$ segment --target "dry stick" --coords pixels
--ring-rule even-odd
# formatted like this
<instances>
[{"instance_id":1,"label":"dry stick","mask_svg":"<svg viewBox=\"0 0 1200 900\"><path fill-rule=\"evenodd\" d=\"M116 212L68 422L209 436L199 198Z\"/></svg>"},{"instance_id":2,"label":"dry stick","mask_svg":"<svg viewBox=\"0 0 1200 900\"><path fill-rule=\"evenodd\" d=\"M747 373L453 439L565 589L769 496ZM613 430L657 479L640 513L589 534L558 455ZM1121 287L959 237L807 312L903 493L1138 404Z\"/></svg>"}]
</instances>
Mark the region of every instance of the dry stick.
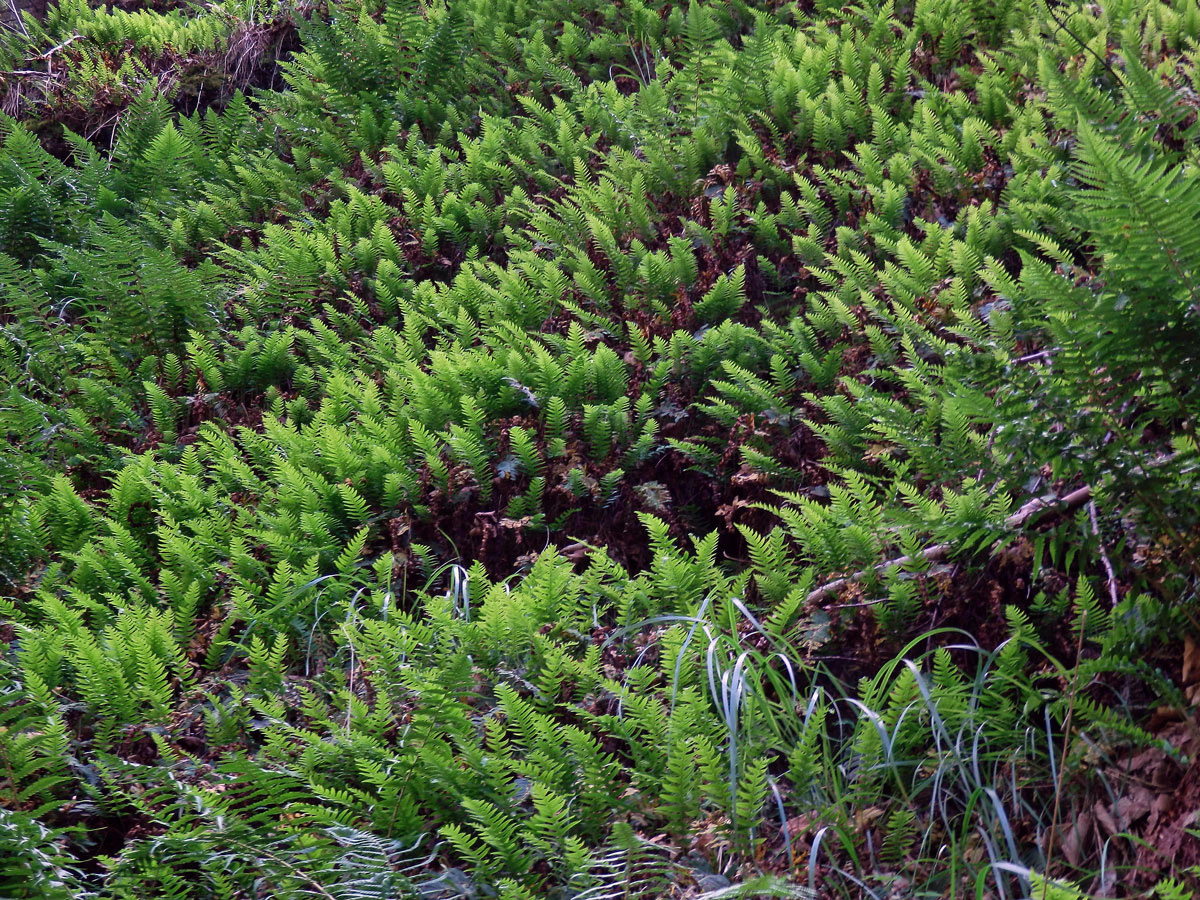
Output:
<instances>
[{"instance_id":1,"label":"dry stick","mask_svg":"<svg viewBox=\"0 0 1200 900\"><path fill-rule=\"evenodd\" d=\"M929 563L940 561L948 556L954 545L948 542L931 546L914 556L905 556L883 562L870 569L864 570L843 578L839 578L813 590L807 596L808 603L823 600L835 594L848 585L861 581L871 574L882 574L898 566L907 566L917 562ZM1009 529L1021 527L1036 515L1048 510L1071 511L1091 500L1092 490L1091 486L1084 486L1063 496L1049 495L1037 498L1026 503L1004 521L1004 526Z\"/></svg>"},{"instance_id":2,"label":"dry stick","mask_svg":"<svg viewBox=\"0 0 1200 900\"><path fill-rule=\"evenodd\" d=\"M1107 584L1112 605L1114 609L1119 603L1118 586L1113 566L1108 556L1099 530L1096 506L1094 500L1089 500L1088 505L1088 512L1093 535L1097 538L1100 556L1107 575Z\"/></svg>"},{"instance_id":3,"label":"dry stick","mask_svg":"<svg viewBox=\"0 0 1200 900\"><path fill-rule=\"evenodd\" d=\"M45 60L47 65L47 75L53 75L53 55L58 51L68 46L75 41L81 39L82 35L75 34L58 44L36 58Z\"/></svg>"},{"instance_id":4,"label":"dry stick","mask_svg":"<svg viewBox=\"0 0 1200 900\"><path fill-rule=\"evenodd\" d=\"M15 0L8 0L8 6L19 29L23 36L27 38L29 37L27 29L25 27L21 11L16 5ZM15 31L18 29L10 29Z\"/></svg>"},{"instance_id":5,"label":"dry stick","mask_svg":"<svg viewBox=\"0 0 1200 900\"><path fill-rule=\"evenodd\" d=\"M808 602L820 601L833 595L845 587L863 580L871 573L881 574L895 567L910 565L916 562L936 562L945 559L954 545L948 542L931 546L915 556L905 556L886 561L873 567L830 582L811 591L806 598ZM1070 512L1091 501L1093 492L1091 486L1086 485L1060 497L1053 494L1042 496L1026 503L1004 521L1004 526L1008 529L1019 528L1044 511ZM1173 452L1134 469L1133 474L1145 474L1145 470L1164 466L1179 458L1181 453ZM1115 585L1115 575L1101 542L1101 552L1110 581L1110 593ZM1095 530L1095 514L1093 509L1093 527Z\"/></svg>"},{"instance_id":6,"label":"dry stick","mask_svg":"<svg viewBox=\"0 0 1200 900\"><path fill-rule=\"evenodd\" d=\"M82 39L82 35L78 34L73 34L73 35L57 45L35 58L42 59L47 59L53 54L69 45L75 41Z\"/></svg>"}]
</instances>

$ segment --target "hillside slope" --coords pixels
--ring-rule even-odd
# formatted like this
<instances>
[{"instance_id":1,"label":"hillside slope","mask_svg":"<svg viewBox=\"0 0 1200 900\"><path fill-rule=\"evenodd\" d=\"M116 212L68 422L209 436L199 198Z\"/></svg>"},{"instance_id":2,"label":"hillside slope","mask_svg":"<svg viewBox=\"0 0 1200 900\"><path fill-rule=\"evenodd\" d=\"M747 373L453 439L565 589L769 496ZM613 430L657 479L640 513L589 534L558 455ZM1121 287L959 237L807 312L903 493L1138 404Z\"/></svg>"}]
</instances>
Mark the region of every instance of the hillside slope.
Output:
<instances>
[{"instance_id":1,"label":"hillside slope","mask_svg":"<svg viewBox=\"0 0 1200 900\"><path fill-rule=\"evenodd\" d=\"M611 0L357 0L90 5L65 0L0 32L0 625L0 897L628 898L746 896L1189 897L1200 875L1196 589L1200 571L1196 454L1200 388L1200 6L1194 0L834 2Z\"/></svg>"}]
</instances>

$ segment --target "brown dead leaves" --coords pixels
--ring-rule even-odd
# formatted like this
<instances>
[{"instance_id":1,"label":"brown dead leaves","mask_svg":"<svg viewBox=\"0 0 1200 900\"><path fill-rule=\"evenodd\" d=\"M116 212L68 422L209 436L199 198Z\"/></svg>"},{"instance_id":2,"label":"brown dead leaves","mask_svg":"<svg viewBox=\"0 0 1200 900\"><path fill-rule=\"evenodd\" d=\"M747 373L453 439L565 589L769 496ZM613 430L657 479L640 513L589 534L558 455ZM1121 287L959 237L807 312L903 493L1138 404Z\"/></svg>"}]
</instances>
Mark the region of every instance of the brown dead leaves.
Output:
<instances>
[{"instance_id":1,"label":"brown dead leaves","mask_svg":"<svg viewBox=\"0 0 1200 900\"><path fill-rule=\"evenodd\" d=\"M1108 785L1108 791L1090 791L1087 799L1061 828L1056 845L1064 861L1074 867L1089 868L1105 852L1112 877L1091 887L1107 896L1118 882L1125 888L1153 886L1161 877L1195 878L1194 867L1200 866L1200 767L1200 717L1194 707L1186 718L1179 718L1157 730L1155 746L1130 751L1125 757L1113 754L1095 774ZM1200 674L1200 657L1190 639L1190 660L1185 671L1194 681Z\"/></svg>"}]
</instances>

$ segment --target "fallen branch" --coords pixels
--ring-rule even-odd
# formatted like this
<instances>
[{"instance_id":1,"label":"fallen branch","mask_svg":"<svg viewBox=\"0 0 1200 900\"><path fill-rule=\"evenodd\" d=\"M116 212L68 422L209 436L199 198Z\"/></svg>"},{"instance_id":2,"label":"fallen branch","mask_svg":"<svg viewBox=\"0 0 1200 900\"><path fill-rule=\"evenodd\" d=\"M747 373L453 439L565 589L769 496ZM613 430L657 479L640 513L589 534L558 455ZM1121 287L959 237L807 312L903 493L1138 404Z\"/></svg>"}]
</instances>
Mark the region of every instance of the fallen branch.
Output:
<instances>
[{"instance_id":1,"label":"fallen branch","mask_svg":"<svg viewBox=\"0 0 1200 900\"><path fill-rule=\"evenodd\" d=\"M827 583L811 591L807 597L808 602L820 601L838 593L842 588L861 581L871 574L882 574L894 568L912 565L916 563L929 563L938 562L949 556L953 545L949 543L941 543L929 547L914 556L908 555L883 562L873 567ZM1027 502L1005 520L1004 524L1007 529L1015 529L1023 526L1036 516L1044 512L1053 511L1070 512L1091 500L1092 492L1091 486L1085 486L1060 497L1054 494L1046 495Z\"/></svg>"},{"instance_id":2,"label":"fallen branch","mask_svg":"<svg viewBox=\"0 0 1200 900\"><path fill-rule=\"evenodd\" d=\"M871 573L881 574L898 566L907 566L918 562L929 563L941 561L950 554L953 544L944 543L930 546L915 556L905 556L883 562L873 567L830 582L811 591L806 598L810 602L822 600L836 593L848 585L862 581ZM1092 487L1084 486L1062 496L1048 494L1027 502L1005 520L1004 527L1009 530L1022 527L1039 514L1050 511L1069 512L1092 500ZM1148 469L1156 469L1169 464L1181 457L1180 452L1173 452L1131 470L1131 474L1144 475ZM1101 551L1109 576L1110 596L1114 592L1115 578L1102 543Z\"/></svg>"}]
</instances>

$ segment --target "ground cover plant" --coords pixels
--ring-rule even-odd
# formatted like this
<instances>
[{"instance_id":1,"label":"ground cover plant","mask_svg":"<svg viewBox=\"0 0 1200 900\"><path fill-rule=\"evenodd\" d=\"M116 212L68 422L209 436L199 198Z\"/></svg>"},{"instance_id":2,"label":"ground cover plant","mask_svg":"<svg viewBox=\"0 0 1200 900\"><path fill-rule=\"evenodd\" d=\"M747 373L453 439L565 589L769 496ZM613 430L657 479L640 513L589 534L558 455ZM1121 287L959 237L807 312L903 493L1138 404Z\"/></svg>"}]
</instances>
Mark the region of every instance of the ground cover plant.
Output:
<instances>
[{"instance_id":1,"label":"ground cover plant","mask_svg":"<svg viewBox=\"0 0 1200 900\"><path fill-rule=\"evenodd\" d=\"M375 0L62 3L37 16L14 7L0 35L0 763L0 897L125 898L1152 897L1190 899L1200 880L1197 419L1200 408L1200 6L1194 0L673 2L666 0Z\"/></svg>"}]
</instances>

